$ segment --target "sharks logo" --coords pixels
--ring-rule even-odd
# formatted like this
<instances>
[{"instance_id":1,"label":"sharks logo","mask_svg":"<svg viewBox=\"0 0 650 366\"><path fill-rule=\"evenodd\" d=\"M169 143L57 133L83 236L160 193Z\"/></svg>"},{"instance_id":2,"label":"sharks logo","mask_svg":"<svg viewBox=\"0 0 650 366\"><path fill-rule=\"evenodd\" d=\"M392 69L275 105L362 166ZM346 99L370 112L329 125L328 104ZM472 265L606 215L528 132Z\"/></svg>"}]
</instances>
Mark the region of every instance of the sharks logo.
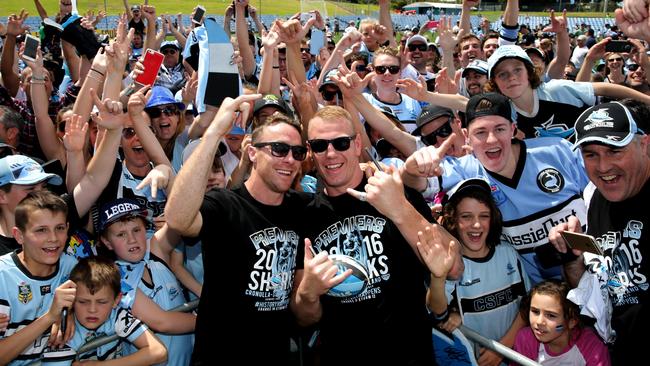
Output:
<instances>
[{"instance_id":1,"label":"sharks logo","mask_svg":"<svg viewBox=\"0 0 650 366\"><path fill-rule=\"evenodd\" d=\"M556 193L562 190L564 186L564 180L563 176L559 172L559 171L553 168L548 168L541 171L537 176L537 184L539 188L543 191L547 193Z\"/></svg>"},{"instance_id":2,"label":"sharks logo","mask_svg":"<svg viewBox=\"0 0 650 366\"><path fill-rule=\"evenodd\" d=\"M558 124L553 124L554 116L553 114L547 121L543 123L538 127L534 127L536 137L560 137L566 139L570 138L575 132L574 128L570 128L565 124L562 123Z\"/></svg>"}]
</instances>

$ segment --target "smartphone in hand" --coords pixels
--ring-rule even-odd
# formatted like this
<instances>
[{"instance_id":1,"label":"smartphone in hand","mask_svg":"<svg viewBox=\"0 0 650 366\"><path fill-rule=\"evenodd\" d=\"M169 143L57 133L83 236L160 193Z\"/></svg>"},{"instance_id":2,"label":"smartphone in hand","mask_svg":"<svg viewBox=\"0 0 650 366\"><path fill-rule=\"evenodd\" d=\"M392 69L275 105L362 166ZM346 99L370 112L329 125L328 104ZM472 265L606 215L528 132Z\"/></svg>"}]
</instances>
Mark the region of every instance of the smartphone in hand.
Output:
<instances>
[{"instance_id":1,"label":"smartphone in hand","mask_svg":"<svg viewBox=\"0 0 650 366\"><path fill-rule=\"evenodd\" d=\"M194 15L192 19L192 22L196 24L202 24L204 15L205 15L206 10L203 6L199 5L197 5Z\"/></svg>"},{"instance_id":2,"label":"smartphone in hand","mask_svg":"<svg viewBox=\"0 0 650 366\"><path fill-rule=\"evenodd\" d=\"M23 56L26 60L35 61L37 54L38 47L40 46L40 39L28 34L25 38L25 46Z\"/></svg>"},{"instance_id":3,"label":"smartphone in hand","mask_svg":"<svg viewBox=\"0 0 650 366\"><path fill-rule=\"evenodd\" d=\"M153 85L156 80L159 70L162 64L164 59L164 55L157 51L148 48L145 52L143 62L144 72L136 77L134 81L141 85Z\"/></svg>"},{"instance_id":4,"label":"smartphone in hand","mask_svg":"<svg viewBox=\"0 0 650 366\"><path fill-rule=\"evenodd\" d=\"M629 53L632 49L632 44L630 43L626 40L611 40L606 44L605 49L605 51L608 52L625 53Z\"/></svg>"},{"instance_id":5,"label":"smartphone in hand","mask_svg":"<svg viewBox=\"0 0 650 366\"><path fill-rule=\"evenodd\" d=\"M588 252L599 255L603 256L604 254L602 250L593 236L585 234L566 231L562 231L561 234L570 249L575 249Z\"/></svg>"}]
</instances>

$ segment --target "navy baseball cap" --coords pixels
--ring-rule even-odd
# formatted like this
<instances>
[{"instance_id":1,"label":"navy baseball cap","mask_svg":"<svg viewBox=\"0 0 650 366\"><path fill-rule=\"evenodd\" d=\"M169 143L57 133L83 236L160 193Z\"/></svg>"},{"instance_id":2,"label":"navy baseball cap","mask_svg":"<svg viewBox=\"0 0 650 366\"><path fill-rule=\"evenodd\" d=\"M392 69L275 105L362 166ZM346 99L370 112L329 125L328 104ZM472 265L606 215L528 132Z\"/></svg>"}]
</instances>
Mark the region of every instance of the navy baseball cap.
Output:
<instances>
[{"instance_id":1,"label":"navy baseball cap","mask_svg":"<svg viewBox=\"0 0 650 366\"><path fill-rule=\"evenodd\" d=\"M140 217L147 221L147 210L141 206L138 202L132 199L124 198L120 198L103 205L100 211L99 226L99 232L104 232L110 225L124 217Z\"/></svg>"},{"instance_id":2,"label":"navy baseball cap","mask_svg":"<svg viewBox=\"0 0 650 366\"><path fill-rule=\"evenodd\" d=\"M589 108L582 113L578 118L575 124L576 141L573 147L574 150L584 143L599 143L616 147L623 147L629 144L637 134L644 136L645 132L639 128L630 110L618 102L612 102L608 103L603 103Z\"/></svg>"}]
</instances>

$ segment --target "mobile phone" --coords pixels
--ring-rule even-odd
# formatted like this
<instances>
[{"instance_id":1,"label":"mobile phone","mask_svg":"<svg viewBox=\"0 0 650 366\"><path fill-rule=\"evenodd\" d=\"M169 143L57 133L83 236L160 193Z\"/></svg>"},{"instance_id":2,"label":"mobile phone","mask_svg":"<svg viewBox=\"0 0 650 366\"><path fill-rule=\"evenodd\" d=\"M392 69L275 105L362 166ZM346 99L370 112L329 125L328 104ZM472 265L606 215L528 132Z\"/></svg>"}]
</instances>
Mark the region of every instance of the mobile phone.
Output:
<instances>
[{"instance_id":1,"label":"mobile phone","mask_svg":"<svg viewBox=\"0 0 650 366\"><path fill-rule=\"evenodd\" d=\"M197 5L194 15L192 19L192 22L196 24L202 24L204 15L205 15L205 11L206 11L204 7L200 5Z\"/></svg>"},{"instance_id":2,"label":"mobile phone","mask_svg":"<svg viewBox=\"0 0 650 366\"><path fill-rule=\"evenodd\" d=\"M546 243L535 248L534 250L537 259L542 268L547 269L567 263L573 261L578 257L570 251L563 253L559 252L552 244Z\"/></svg>"},{"instance_id":3,"label":"mobile phone","mask_svg":"<svg viewBox=\"0 0 650 366\"><path fill-rule=\"evenodd\" d=\"M26 60L33 61L36 59L37 55L37 51L40 44L40 39L28 34L25 39L25 46L23 56Z\"/></svg>"},{"instance_id":4,"label":"mobile phone","mask_svg":"<svg viewBox=\"0 0 650 366\"><path fill-rule=\"evenodd\" d=\"M427 91L434 92L435 90L435 83L436 79L435 78L431 78L427 80L426 79Z\"/></svg>"},{"instance_id":5,"label":"mobile phone","mask_svg":"<svg viewBox=\"0 0 650 366\"><path fill-rule=\"evenodd\" d=\"M315 28L311 30L310 49L310 54L315 56L319 54L320 49L324 47L325 45L325 33L321 30Z\"/></svg>"},{"instance_id":6,"label":"mobile phone","mask_svg":"<svg viewBox=\"0 0 650 366\"><path fill-rule=\"evenodd\" d=\"M604 254L593 236L585 234L566 231L562 231L561 234L570 249L575 249L588 252L599 255L603 256Z\"/></svg>"},{"instance_id":7,"label":"mobile phone","mask_svg":"<svg viewBox=\"0 0 650 366\"><path fill-rule=\"evenodd\" d=\"M164 55L162 53L155 51L151 49L147 49L145 52L143 61L144 71L143 73L136 77L134 81L142 85L153 85L155 81L159 71L164 59Z\"/></svg>"},{"instance_id":8,"label":"mobile phone","mask_svg":"<svg viewBox=\"0 0 650 366\"><path fill-rule=\"evenodd\" d=\"M245 10L244 17L246 18L250 17L249 16L248 4L245 8ZM233 0L232 5L235 12L236 12L236 8L235 3L237 1L241 1L239 0Z\"/></svg>"},{"instance_id":9,"label":"mobile phone","mask_svg":"<svg viewBox=\"0 0 650 366\"><path fill-rule=\"evenodd\" d=\"M605 51L607 52L628 53L632 50L632 44L630 43L626 40L611 40L606 44Z\"/></svg>"}]
</instances>

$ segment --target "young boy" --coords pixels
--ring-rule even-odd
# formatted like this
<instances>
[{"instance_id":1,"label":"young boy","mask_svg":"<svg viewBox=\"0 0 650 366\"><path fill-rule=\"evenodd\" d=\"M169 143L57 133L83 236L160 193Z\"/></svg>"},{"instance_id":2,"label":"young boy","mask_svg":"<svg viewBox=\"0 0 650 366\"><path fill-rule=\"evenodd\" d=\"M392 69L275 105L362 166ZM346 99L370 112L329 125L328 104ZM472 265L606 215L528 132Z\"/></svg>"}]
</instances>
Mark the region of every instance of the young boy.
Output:
<instances>
[{"instance_id":1,"label":"young boy","mask_svg":"<svg viewBox=\"0 0 650 366\"><path fill-rule=\"evenodd\" d=\"M15 226L12 231L12 235L23 248L0 257L0 311L9 314L9 323L6 329L0 329L0 364L26 365L39 358L47 345L51 325L60 320L63 307L72 307L76 290L74 282L68 280L69 274L77 261L72 257L62 254L67 236L67 206L63 199L48 191L29 192L15 208Z\"/></svg>"},{"instance_id":2,"label":"young boy","mask_svg":"<svg viewBox=\"0 0 650 366\"><path fill-rule=\"evenodd\" d=\"M103 205L100 211L100 239L102 244L115 254L122 278L121 289L123 293L121 304L155 331L157 337L167 346L169 358L167 365L189 365L192 350L193 336L189 333L194 330L196 318L192 313L165 311L184 304L185 300L181 287L168 266L171 249L181 237L171 234L166 225L156 232L148 244L146 237L146 210L135 200L121 198Z\"/></svg>"},{"instance_id":3,"label":"young boy","mask_svg":"<svg viewBox=\"0 0 650 366\"><path fill-rule=\"evenodd\" d=\"M88 360L98 360L107 365L150 365L166 361L167 351L165 347L148 329L143 323L132 315L129 310L119 307L121 297L120 272L112 261L99 257L91 257L80 260L70 274L70 280L76 284L77 290L73 307L75 320L75 332L73 338L66 343L68 347L59 350L47 351L43 354L42 365L71 365L75 358L81 361ZM80 347L94 339L112 335L116 334L119 338L109 343L84 353L78 354ZM129 342L138 348L138 352L123 356L123 341Z\"/></svg>"}]
</instances>

